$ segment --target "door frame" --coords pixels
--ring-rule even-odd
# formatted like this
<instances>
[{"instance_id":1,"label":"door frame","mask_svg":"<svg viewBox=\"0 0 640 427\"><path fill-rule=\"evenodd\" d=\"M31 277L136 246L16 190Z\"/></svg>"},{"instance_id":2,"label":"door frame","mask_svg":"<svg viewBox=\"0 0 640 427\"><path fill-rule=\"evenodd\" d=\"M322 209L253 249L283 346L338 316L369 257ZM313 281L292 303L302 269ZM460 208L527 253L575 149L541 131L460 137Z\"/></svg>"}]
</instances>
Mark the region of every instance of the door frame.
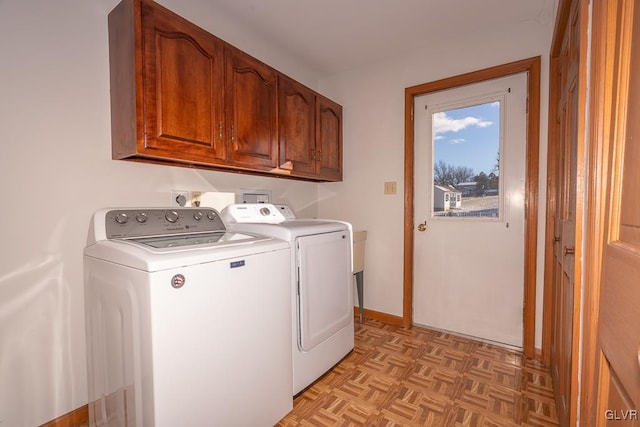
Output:
<instances>
[{"instance_id":1,"label":"door frame","mask_svg":"<svg viewBox=\"0 0 640 427\"><path fill-rule=\"evenodd\" d=\"M528 73L527 87L528 91L526 156L525 173L525 225L524 248L524 294L523 327L523 353L529 357L535 357L536 269L537 263L539 151L540 119L540 82L541 56L529 58L414 86L405 89L405 125L404 196L404 246L403 269L403 326L410 327L412 322L413 288L414 226L414 165L415 161L414 148L415 141L414 130L414 101L417 96L524 72Z\"/></svg>"}]
</instances>

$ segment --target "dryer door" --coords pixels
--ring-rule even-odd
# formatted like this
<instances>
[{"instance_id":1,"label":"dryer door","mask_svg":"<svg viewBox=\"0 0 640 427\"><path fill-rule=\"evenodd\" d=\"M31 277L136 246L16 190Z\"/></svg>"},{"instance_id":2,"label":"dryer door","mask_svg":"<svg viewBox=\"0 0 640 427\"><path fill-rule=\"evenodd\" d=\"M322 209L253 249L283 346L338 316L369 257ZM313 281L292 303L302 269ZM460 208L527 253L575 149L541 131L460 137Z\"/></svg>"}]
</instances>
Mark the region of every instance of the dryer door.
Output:
<instances>
[{"instance_id":1,"label":"dryer door","mask_svg":"<svg viewBox=\"0 0 640 427\"><path fill-rule=\"evenodd\" d=\"M299 329L298 343L302 351L309 351L346 326L350 324L353 314L352 274L350 265L351 249L350 235L348 230L300 237L296 239L298 270L298 315Z\"/></svg>"}]
</instances>

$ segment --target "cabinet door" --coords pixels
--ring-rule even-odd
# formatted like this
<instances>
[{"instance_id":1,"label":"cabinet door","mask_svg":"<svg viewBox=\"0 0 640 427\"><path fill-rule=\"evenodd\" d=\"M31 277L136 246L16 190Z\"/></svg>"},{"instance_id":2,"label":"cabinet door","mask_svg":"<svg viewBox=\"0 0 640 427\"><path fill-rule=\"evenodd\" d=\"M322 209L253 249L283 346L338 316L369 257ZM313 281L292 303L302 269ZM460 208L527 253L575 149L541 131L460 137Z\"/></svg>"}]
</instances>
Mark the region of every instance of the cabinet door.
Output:
<instances>
[{"instance_id":1,"label":"cabinet door","mask_svg":"<svg viewBox=\"0 0 640 427\"><path fill-rule=\"evenodd\" d=\"M324 179L331 181L338 181L342 180L342 107L334 102L318 94L316 100L316 156L319 166L318 173Z\"/></svg>"},{"instance_id":2,"label":"cabinet door","mask_svg":"<svg viewBox=\"0 0 640 427\"><path fill-rule=\"evenodd\" d=\"M223 45L221 41L194 25L156 4L141 2L143 49L142 79L144 108L138 108L138 117L143 114L143 120L137 120L144 125L144 138L138 138L138 150L143 153L176 159L208 163L225 158L225 148L222 137L223 103Z\"/></svg>"},{"instance_id":3,"label":"cabinet door","mask_svg":"<svg viewBox=\"0 0 640 427\"><path fill-rule=\"evenodd\" d=\"M279 158L280 168L290 170L295 175L312 176L316 174L315 131L315 93L301 84L291 79L281 75L279 79L279 99L278 103L279 125Z\"/></svg>"},{"instance_id":4,"label":"cabinet door","mask_svg":"<svg viewBox=\"0 0 640 427\"><path fill-rule=\"evenodd\" d=\"M275 71L250 56L232 48L228 48L226 56L226 92L227 124L229 135L228 160L234 164L260 170L268 170L277 167L278 142L277 137L277 75Z\"/></svg>"}]
</instances>

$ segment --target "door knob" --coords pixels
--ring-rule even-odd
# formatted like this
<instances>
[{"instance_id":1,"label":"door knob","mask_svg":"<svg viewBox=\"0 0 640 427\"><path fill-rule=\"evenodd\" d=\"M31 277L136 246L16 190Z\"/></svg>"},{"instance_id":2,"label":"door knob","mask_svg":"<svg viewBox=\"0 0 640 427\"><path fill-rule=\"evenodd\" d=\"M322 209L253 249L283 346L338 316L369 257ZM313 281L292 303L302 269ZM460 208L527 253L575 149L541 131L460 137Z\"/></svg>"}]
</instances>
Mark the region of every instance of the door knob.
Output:
<instances>
[{"instance_id":1,"label":"door knob","mask_svg":"<svg viewBox=\"0 0 640 427\"><path fill-rule=\"evenodd\" d=\"M423 232L427 229L426 221L425 221L417 226L418 231Z\"/></svg>"},{"instance_id":2,"label":"door knob","mask_svg":"<svg viewBox=\"0 0 640 427\"><path fill-rule=\"evenodd\" d=\"M575 251L575 249L574 248L570 248L565 246L564 249L564 255L574 255Z\"/></svg>"}]
</instances>

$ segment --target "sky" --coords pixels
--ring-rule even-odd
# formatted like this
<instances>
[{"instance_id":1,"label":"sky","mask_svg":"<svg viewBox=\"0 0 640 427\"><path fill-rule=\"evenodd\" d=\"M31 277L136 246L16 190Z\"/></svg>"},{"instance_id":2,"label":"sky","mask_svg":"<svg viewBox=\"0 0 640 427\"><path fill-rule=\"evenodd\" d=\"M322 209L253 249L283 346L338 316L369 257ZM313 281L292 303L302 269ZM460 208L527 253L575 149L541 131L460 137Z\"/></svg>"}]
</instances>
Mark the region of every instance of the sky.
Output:
<instances>
[{"instance_id":1,"label":"sky","mask_svg":"<svg viewBox=\"0 0 640 427\"><path fill-rule=\"evenodd\" d=\"M442 160L449 164L456 166L466 166L472 168L475 174L482 172L489 174L494 169L499 148L500 124L500 113L499 102L492 102L473 106L448 110L433 114L434 156L435 163Z\"/></svg>"}]
</instances>

